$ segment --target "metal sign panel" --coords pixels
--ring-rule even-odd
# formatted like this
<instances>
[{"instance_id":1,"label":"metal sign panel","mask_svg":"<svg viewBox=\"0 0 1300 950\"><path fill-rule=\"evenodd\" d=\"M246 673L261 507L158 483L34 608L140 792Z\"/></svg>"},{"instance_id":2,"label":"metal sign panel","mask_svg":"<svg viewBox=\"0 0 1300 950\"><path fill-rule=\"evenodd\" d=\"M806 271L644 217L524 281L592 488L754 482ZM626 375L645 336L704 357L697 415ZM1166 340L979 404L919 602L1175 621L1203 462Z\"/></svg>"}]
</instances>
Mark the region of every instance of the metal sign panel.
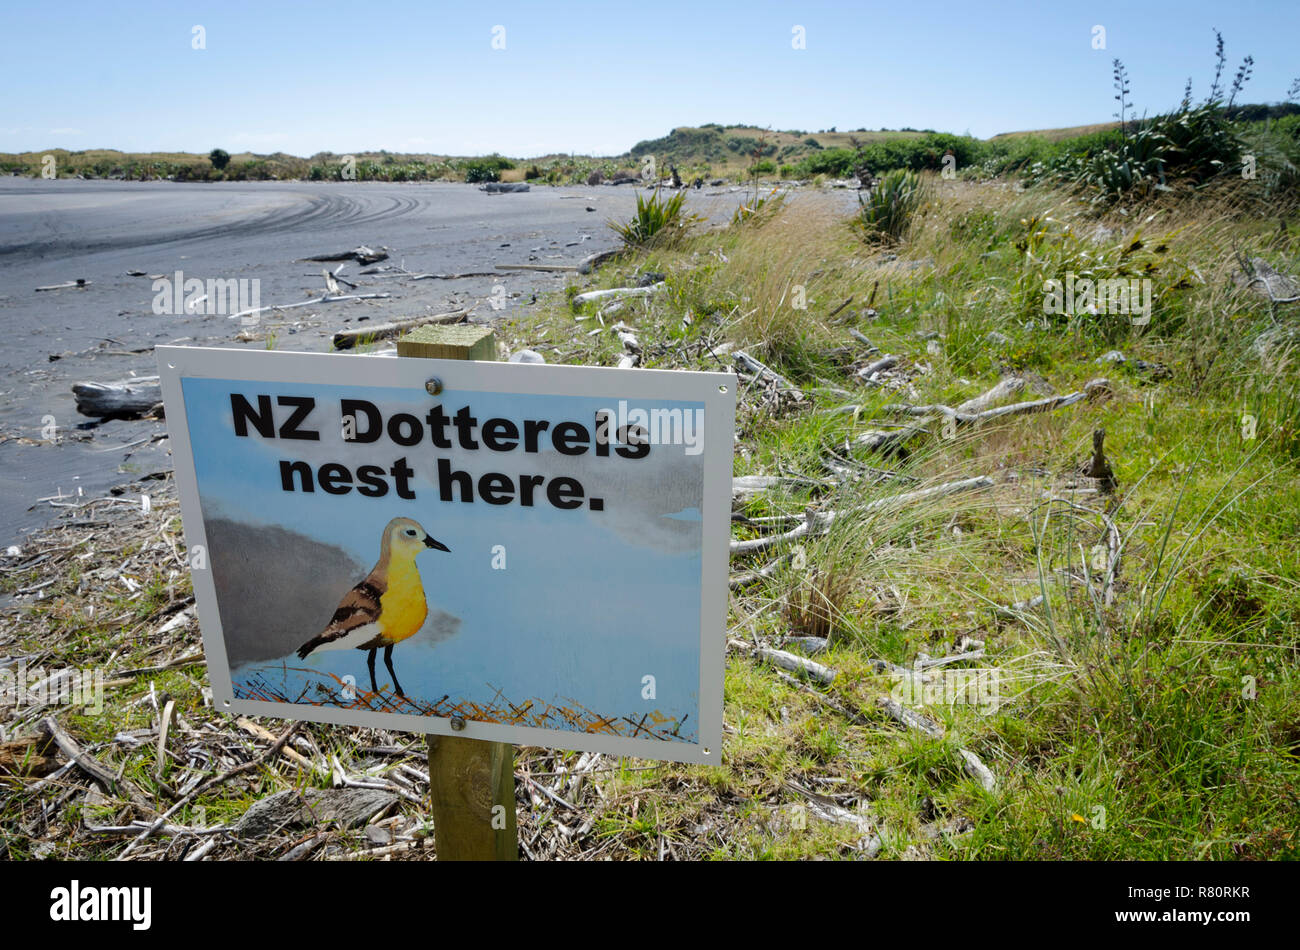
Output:
<instances>
[{"instance_id":1,"label":"metal sign panel","mask_svg":"<svg viewBox=\"0 0 1300 950\"><path fill-rule=\"evenodd\" d=\"M228 711L699 763L719 762L735 376L720 374L159 346L157 351L198 610L216 707Z\"/></svg>"}]
</instances>

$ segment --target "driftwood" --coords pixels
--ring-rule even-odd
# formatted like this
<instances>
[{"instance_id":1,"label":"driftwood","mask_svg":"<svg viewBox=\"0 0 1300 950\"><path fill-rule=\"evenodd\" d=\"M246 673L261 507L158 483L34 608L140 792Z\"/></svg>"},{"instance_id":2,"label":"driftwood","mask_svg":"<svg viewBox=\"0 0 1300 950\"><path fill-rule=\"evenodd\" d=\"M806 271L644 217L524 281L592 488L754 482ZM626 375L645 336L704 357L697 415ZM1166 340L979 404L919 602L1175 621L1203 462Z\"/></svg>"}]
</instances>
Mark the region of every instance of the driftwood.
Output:
<instances>
[{"instance_id":1,"label":"driftwood","mask_svg":"<svg viewBox=\"0 0 1300 950\"><path fill-rule=\"evenodd\" d=\"M851 304L854 298L851 296L845 300L831 311L828 314L826 319L830 319L834 317L850 304Z\"/></svg>"},{"instance_id":2,"label":"driftwood","mask_svg":"<svg viewBox=\"0 0 1300 950\"><path fill-rule=\"evenodd\" d=\"M883 843L875 832L872 820L866 815L848 810L826 797L811 791L792 781L787 781L783 783L788 790L806 799L808 813L822 821L853 827L861 836L854 847L867 859L875 857L881 849Z\"/></svg>"},{"instance_id":3,"label":"driftwood","mask_svg":"<svg viewBox=\"0 0 1300 950\"><path fill-rule=\"evenodd\" d=\"M942 738L944 734L943 726L924 715L903 706L892 698L881 697L877 701L877 707L891 719L908 728L922 733L930 738Z\"/></svg>"},{"instance_id":4,"label":"driftwood","mask_svg":"<svg viewBox=\"0 0 1300 950\"><path fill-rule=\"evenodd\" d=\"M987 409L996 403L1020 391L1025 386L1025 382L1022 378L1014 376L1008 376L987 391L960 404L956 408L956 413L976 413Z\"/></svg>"},{"instance_id":5,"label":"driftwood","mask_svg":"<svg viewBox=\"0 0 1300 950\"><path fill-rule=\"evenodd\" d=\"M616 257L623 253L621 249L614 249L593 253L581 261L577 266L578 273L585 275L591 273L596 268L607 261Z\"/></svg>"},{"instance_id":6,"label":"driftwood","mask_svg":"<svg viewBox=\"0 0 1300 950\"><path fill-rule=\"evenodd\" d=\"M934 658L917 659L914 665L914 669L921 670L936 668L958 662L972 661L982 659L985 654L983 649L976 649L970 651L942 657Z\"/></svg>"},{"instance_id":7,"label":"driftwood","mask_svg":"<svg viewBox=\"0 0 1300 950\"><path fill-rule=\"evenodd\" d=\"M497 276L494 272L486 271L445 274L423 273L412 272L401 266L393 265L381 265L359 272L364 276L375 276L381 279L396 279L417 280L440 279L449 280L474 277L486 277ZM343 265L333 272L336 278Z\"/></svg>"},{"instance_id":8,"label":"driftwood","mask_svg":"<svg viewBox=\"0 0 1300 950\"><path fill-rule=\"evenodd\" d=\"M167 760L167 741L170 728L175 712L175 700L169 698L165 704L159 720L158 735L156 749L155 778L161 782L165 777Z\"/></svg>"},{"instance_id":9,"label":"driftwood","mask_svg":"<svg viewBox=\"0 0 1300 950\"><path fill-rule=\"evenodd\" d=\"M526 271L549 272L573 272L578 269L573 265L551 265L529 264L498 264L494 267L499 271Z\"/></svg>"},{"instance_id":10,"label":"driftwood","mask_svg":"<svg viewBox=\"0 0 1300 950\"><path fill-rule=\"evenodd\" d=\"M302 259L306 261L319 262L348 261L353 260L361 264L372 264L389 258L388 252L375 250L363 245L352 250L314 256Z\"/></svg>"},{"instance_id":11,"label":"driftwood","mask_svg":"<svg viewBox=\"0 0 1300 950\"><path fill-rule=\"evenodd\" d=\"M539 353L530 349L521 349L510 354L507 361L511 363L538 364L545 364L545 358Z\"/></svg>"},{"instance_id":12,"label":"driftwood","mask_svg":"<svg viewBox=\"0 0 1300 950\"><path fill-rule=\"evenodd\" d=\"M741 541L735 540L730 541L730 551L733 555L765 549L773 545L825 532L836 519L852 513L869 513L892 507L966 491L990 487L995 483L988 476L978 476L929 487L882 498L863 505L837 511L814 512L809 511L804 522L789 532Z\"/></svg>"},{"instance_id":13,"label":"driftwood","mask_svg":"<svg viewBox=\"0 0 1300 950\"><path fill-rule=\"evenodd\" d=\"M463 308L449 312L373 325L369 327L336 332L333 337L333 345L335 349L348 349L365 340L388 338L419 326L430 324L452 324L462 322L466 317L466 312Z\"/></svg>"},{"instance_id":14,"label":"driftwood","mask_svg":"<svg viewBox=\"0 0 1300 950\"><path fill-rule=\"evenodd\" d=\"M867 347L869 353L879 352L879 348L874 345L864 334L854 328L849 328L849 332L850 336Z\"/></svg>"},{"instance_id":15,"label":"driftwood","mask_svg":"<svg viewBox=\"0 0 1300 950\"><path fill-rule=\"evenodd\" d=\"M1238 251L1237 256L1242 272L1233 276L1238 286L1244 286L1266 297L1274 304L1287 304L1300 302L1300 281L1277 271L1263 258L1256 257L1248 260Z\"/></svg>"},{"instance_id":16,"label":"driftwood","mask_svg":"<svg viewBox=\"0 0 1300 950\"><path fill-rule=\"evenodd\" d=\"M825 637L803 636L786 637L783 641L783 646L795 646L809 654L815 654L823 652L828 649L829 638Z\"/></svg>"},{"instance_id":17,"label":"driftwood","mask_svg":"<svg viewBox=\"0 0 1300 950\"><path fill-rule=\"evenodd\" d=\"M581 305L592 301L613 298L649 297L666 289L666 285L662 281L647 287L635 287L615 288L591 291L576 295L573 299L575 305Z\"/></svg>"},{"instance_id":18,"label":"driftwood","mask_svg":"<svg viewBox=\"0 0 1300 950\"><path fill-rule=\"evenodd\" d=\"M919 406L900 404L890 404L883 407L886 412L922 417L917 422L893 431L872 430L859 435L852 441L855 446L872 451L895 451L912 438L930 431L930 427L942 418L951 419L957 425L976 425L1006 416L1054 410L1078 403L1094 393L1109 387L1109 381L1104 378L1089 380L1082 391L1012 404L995 408L972 411L965 407L987 405L1001 396L1017 391L1024 385L1022 380L1019 386L1003 381L985 393L954 408L938 404ZM862 407L839 407L838 411L853 411Z\"/></svg>"},{"instance_id":19,"label":"driftwood","mask_svg":"<svg viewBox=\"0 0 1300 950\"><path fill-rule=\"evenodd\" d=\"M799 479L777 476L750 475L733 477L732 482L732 503L744 502L765 491L787 487L791 488L802 483Z\"/></svg>"},{"instance_id":20,"label":"driftwood","mask_svg":"<svg viewBox=\"0 0 1300 950\"><path fill-rule=\"evenodd\" d=\"M978 781L985 791L992 792L996 790L996 780L993 774L975 754L961 747L958 751L964 770Z\"/></svg>"},{"instance_id":21,"label":"driftwood","mask_svg":"<svg viewBox=\"0 0 1300 950\"><path fill-rule=\"evenodd\" d=\"M359 286L339 275L347 263L342 263L331 272L327 269L322 269L322 275L325 281L325 296L335 296L341 293L339 286L340 283L353 291Z\"/></svg>"},{"instance_id":22,"label":"driftwood","mask_svg":"<svg viewBox=\"0 0 1300 950\"><path fill-rule=\"evenodd\" d=\"M43 776L50 774L60 767L54 753L54 741L47 735L43 737L32 737L0 742L0 775Z\"/></svg>"},{"instance_id":23,"label":"driftwood","mask_svg":"<svg viewBox=\"0 0 1300 950\"><path fill-rule=\"evenodd\" d=\"M611 328L617 335L622 345L627 353L632 355L639 356L642 348L636 336L628 326L620 322L620 323Z\"/></svg>"},{"instance_id":24,"label":"driftwood","mask_svg":"<svg viewBox=\"0 0 1300 950\"><path fill-rule=\"evenodd\" d=\"M806 676L828 686L832 684L836 675L836 671L806 658L784 651L750 644L735 638L728 638L728 646L759 657L783 669Z\"/></svg>"},{"instance_id":25,"label":"driftwood","mask_svg":"<svg viewBox=\"0 0 1300 950\"><path fill-rule=\"evenodd\" d=\"M354 828L364 825L369 818L391 806L399 797L391 791L366 787L344 787L327 789L285 790L260 799L254 803L235 825L235 834L247 837L261 837L276 829L288 826L310 826L330 821L343 828Z\"/></svg>"},{"instance_id":26,"label":"driftwood","mask_svg":"<svg viewBox=\"0 0 1300 950\"><path fill-rule=\"evenodd\" d=\"M766 378L775 382L779 388L802 394L800 390L785 378L772 369L743 350L737 350L733 355L733 360L737 365L761 379Z\"/></svg>"},{"instance_id":27,"label":"driftwood","mask_svg":"<svg viewBox=\"0 0 1300 950\"><path fill-rule=\"evenodd\" d=\"M272 305L248 309L230 315L230 319L240 318L268 311L277 311L321 304L370 299L383 299L392 297L389 292L377 293L341 295L331 295L327 294L321 297L287 304Z\"/></svg>"},{"instance_id":28,"label":"driftwood","mask_svg":"<svg viewBox=\"0 0 1300 950\"><path fill-rule=\"evenodd\" d=\"M794 529L780 534L764 536L747 540L731 540L729 546L731 555L749 553L825 531L839 514L833 511L821 512L809 511L806 520Z\"/></svg>"},{"instance_id":29,"label":"driftwood","mask_svg":"<svg viewBox=\"0 0 1300 950\"><path fill-rule=\"evenodd\" d=\"M35 288L36 292L52 291L60 289L77 288L83 288L90 285L91 282L83 278L81 278L56 285L48 285Z\"/></svg>"},{"instance_id":30,"label":"driftwood","mask_svg":"<svg viewBox=\"0 0 1300 950\"><path fill-rule=\"evenodd\" d=\"M1040 594L1028 599L1016 602L1005 607L994 607L993 611L996 616L1002 619L1018 619L1025 613L1038 607L1044 603L1045 598Z\"/></svg>"},{"instance_id":31,"label":"driftwood","mask_svg":"<svg viewBox=\"0 0 1300 950\"><path fill-rule=\"evenodd\" d=\"M62 753L72 761L85 773L109 791L115 791L121 786L131 799L149 811L149 804L124 780L120 781L116 773L93 756L83 750L78 743L59 726L56 720L51 717L46 717L39 722L40 731L56 744Z\"/></svg>"},{"instance_id":32,"label":"driftwood","mask_svg":"<svg viewBox=\"0 0 1300 950\"><path fill-rule=\"evenodd\" d=\"M74 383L72 389L76 402L77 411L83 415L102 418L128 418L147 414L162 402L161 388L158 375L128 379L111 383L102 383L90 381Z\"/></svg>"},{"instance_id":33,"label":"driftwood","mask_svg":"<svg viewBox=\"0 0 1300 950\"><path fill-rule=\"evenodd\" d=\"M151 824L142 829L139 835L117 856L117 860L124 860L136 849L166 825L167 819L187 806L199 796L241 774L260 769L269 761L274 759L300 726L300 722L292 722L271 747L256 758L236 766L215 777L203 782L181 796L179 800Z\"/></svg>"},{"instance_id":34,"label":"driftwood","mask_svg":"<svg viewBox=\"0 0 1300 950\"><path fill-rule=\"evenodd\" d=\"M895 505L906 504L932 498L942 497L952 494L991 487L994 483L992 479L986 476L976 476L882 498L850 510L862 512L875 511Z\"/></svg>"},{"instance_id":35,"label":"driftwood","mask_svg":"<svg viewBox=\"0 0 1300 950\"><path fill-rule=\"evenodd\" d=\"M258 724L242 716L235 719L235 723L251 735L264 741L275 742L275 736ZM281 750L281 754L286 758L304 767L310 771L316 768L315 764L309 759L286 744Z\"/></svg>"},{"instance_id":36,"label":"driftwood","mask_svg":"<svg viewBox=\"0 0 1300 950\"><path fill-rule=\"evenodd\" d=\"M895 355L887 355L860 369L857 374L862 380L870 380L875 374L892 368L897 365L899 357Z\"/></svg>"},{"instance_id":37,"label":"driftwood","mask_svg":"<svg viewBox=\"0 0 1300 950\"><path fill-rule=\"evenodd\" d=\"M516 182L511 183L503 182L488 182L479 188L479 190L489 194L508 193L518 193L530 191L531 187L528 183Z\"/></svg>"},{"instance_id":38,"label":"driftwood","mask_svg":"<svg viewBox=\"0 0 1300 950\"><path fill-rule=\"evenodd\" d=\"M982 422L1011 415L1053 410L1075 404L1084 400L1097 388L1103 388L1109 386L1109 381L1103 378L1088 381L1084 390L1065 395L1045 397L1037 400L1022 402L974 413L974 422ZM955 418L963 422L960 413Z\"/></svg>"}]
</instances>

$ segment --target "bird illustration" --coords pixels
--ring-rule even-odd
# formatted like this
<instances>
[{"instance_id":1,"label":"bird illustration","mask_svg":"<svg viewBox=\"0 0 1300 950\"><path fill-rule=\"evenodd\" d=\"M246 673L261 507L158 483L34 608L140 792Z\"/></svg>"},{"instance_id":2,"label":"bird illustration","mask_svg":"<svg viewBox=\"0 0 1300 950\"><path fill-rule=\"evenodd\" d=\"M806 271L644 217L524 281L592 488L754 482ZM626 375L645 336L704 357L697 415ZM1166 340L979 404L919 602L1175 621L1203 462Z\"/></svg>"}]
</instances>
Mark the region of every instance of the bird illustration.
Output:
<instances>
[{"instance_id":1,"label":"bird illustration","mask_svg":"<svg viewBox=\"0 0 1300 950\"><path fill-rule=\"evenodd\" d=\"M449 548L433 538L415 520L399 517L391 520L383 530L380 559L368 575L345 595L325 629L298 649L297 655L303 659L316 650L358 649L368 651L367 663L373 692L378 692L375 676L375 654L381 646L384 650L384 661L399 696L405 696L394 670L391 657L393 646L417 633L427 617L428 609L421 579L416 566L416 556L427 548L448 552Z\"/></svg>"}]
</instances>

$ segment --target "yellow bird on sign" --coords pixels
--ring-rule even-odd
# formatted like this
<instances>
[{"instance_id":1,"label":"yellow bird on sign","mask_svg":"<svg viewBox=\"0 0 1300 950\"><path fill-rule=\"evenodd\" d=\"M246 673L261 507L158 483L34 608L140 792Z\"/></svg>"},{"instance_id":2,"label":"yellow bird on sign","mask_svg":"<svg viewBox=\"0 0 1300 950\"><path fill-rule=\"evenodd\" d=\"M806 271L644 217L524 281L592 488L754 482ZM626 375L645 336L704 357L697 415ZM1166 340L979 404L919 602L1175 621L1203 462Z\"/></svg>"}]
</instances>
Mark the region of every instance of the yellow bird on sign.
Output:
<instances>
[{"instance_id":1,"label":"yellow bird on sign","mask_svg":"<svg viewBox=\"0 0 1300 950\"><path fill-rule=\"evenodd\" d=\"M416 556L428 548L448 552L449 548L431 537L418 522L408 518L395 518L387 524L382 535L380 559L368 575L344 596L327 627L297 650L301 659L318 650L358 649L368 651L367 663L373 692L378 692L375 676L375 654L381 646L384 650L384 661L399 697L405 695L395 673L391 657L393 646L417 633L423 625L428 613L422 582L416 566Z\"/></svg>"}]
</instances>

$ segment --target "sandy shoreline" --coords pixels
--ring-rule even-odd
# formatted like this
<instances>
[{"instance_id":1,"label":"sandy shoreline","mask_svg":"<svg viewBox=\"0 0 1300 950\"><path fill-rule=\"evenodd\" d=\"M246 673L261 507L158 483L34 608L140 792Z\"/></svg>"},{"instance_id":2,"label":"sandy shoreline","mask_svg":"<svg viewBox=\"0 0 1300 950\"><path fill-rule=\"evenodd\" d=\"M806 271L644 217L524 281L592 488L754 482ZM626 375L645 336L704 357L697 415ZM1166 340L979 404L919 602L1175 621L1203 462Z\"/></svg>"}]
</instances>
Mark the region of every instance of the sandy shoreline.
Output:
<instances>
[{"instance_id":1,"label":"sandy shoreline","mask_svg":"<svg viewBox=\"0 0 1300 950\"><path fill-rule=\"evenodd\" d=\"M49 520L51 496L89 497L140 475L169 470L164 422L115 421L100 425L76 413L70 387L76 380L108 381L156 373L151 349L159 343L265 348L269 331L277 349L327 351L335 330L476 304L479 319L506 319L537 292L563 288L564 275L523 270L456 280L401 280L386 274L358 276L363 267L350 262L340 275L362 284L355 293L392 293L392 297L293 309L267 317L248 342L239 341L240 321L218 314L154 313L153 275L257 281L261 305L291 303L322 294L326 264L303 262L301 258L365 245L389 249L386 263L425 273L493 272L497 264L567 264L617 244L605 222L631 215L637 191L630 187L535 187L529 193L490 195L466 184L276 182L196 184L2 178L0 182L0 257L8 278L0 292L0 317L8 329L0 360L0 546L22 543L23 535ZM693 210L716 219L729 217L740 193L709 197L695 191L688 202ZM89 286L37 293L34 288L81 278ZM488 298L494 293L502 308L494 310Z\"/></svg>"}]
</instances>

